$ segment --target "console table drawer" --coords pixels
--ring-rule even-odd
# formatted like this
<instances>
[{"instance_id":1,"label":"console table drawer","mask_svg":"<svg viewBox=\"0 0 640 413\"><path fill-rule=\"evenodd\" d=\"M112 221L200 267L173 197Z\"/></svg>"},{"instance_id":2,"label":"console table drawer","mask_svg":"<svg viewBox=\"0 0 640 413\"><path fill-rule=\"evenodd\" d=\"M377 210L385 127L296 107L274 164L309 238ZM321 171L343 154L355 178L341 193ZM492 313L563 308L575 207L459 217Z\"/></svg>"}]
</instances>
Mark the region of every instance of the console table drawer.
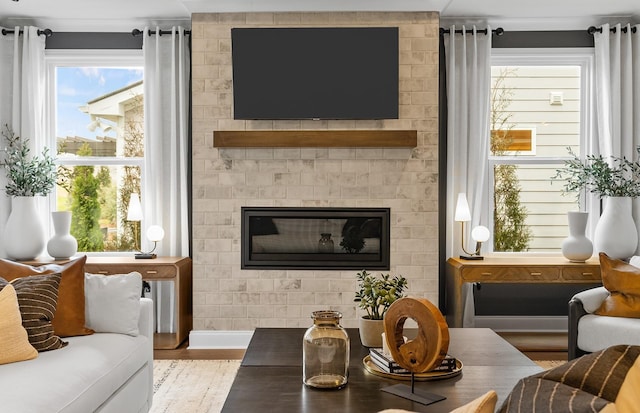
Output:
<instances>
[{"instance_id":1,"label":"console table drawer","mask_svg":"<svg viewBox=\"0 0 640 413\"><path fill-rule=\"evenodd\" d=\"M531 281L532 279L550 281L556 280L560 279L560 269L552 267L492 267L488 266L484 267L480 266L479 267L465 268L462 271L462 278L466 281L476 282L484 280L489 281Z\"/></svg>"},{"instance_id":2,"label":"console table drawer","mask_svg":"<svg viewBox=\"0 0 640 413\"><path fill-rule=\"evenodd\" d=\"M562 269L562 278L565 280L588 280L601 281L601 273L599 267L566 267Z\"/></svg>"},{"instance_id":3,"label":"console table drawer","mask_svg":"<svg viewBox=\"0 0 640 413\"><path fill-rule=\"evenodd\" d=\"M107 275L120 274L126 274L135 271L139 272L144 280L164 278L175 278L177 274L177 268L172 265L143 265L133 266L125 264L108 264L104 265L87 263L85 266L86 271L90 273Z\"/></svg>"}]
</instances>

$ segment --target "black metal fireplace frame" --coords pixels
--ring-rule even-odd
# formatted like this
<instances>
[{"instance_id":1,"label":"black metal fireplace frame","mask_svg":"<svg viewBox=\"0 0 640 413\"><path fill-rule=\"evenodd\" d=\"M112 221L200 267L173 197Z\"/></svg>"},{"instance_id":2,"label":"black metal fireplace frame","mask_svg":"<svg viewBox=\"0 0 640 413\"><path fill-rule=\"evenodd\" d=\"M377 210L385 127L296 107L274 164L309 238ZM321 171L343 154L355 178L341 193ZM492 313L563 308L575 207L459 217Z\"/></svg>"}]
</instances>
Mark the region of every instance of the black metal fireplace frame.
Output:
<instances>
[{"instance_id":1,"label":"black metal fireplace frame","mask_svg":"<svg viewBox=\"0 0 640 413\"><path fill-rule=\"evenodd\" d=\"M328 270L351 269L367 269L388 270L390 266L390 208L347 208L333 207L329 208L273 207L248 207L241 207L241 269L324 269ZM276 253L262 254L252 253L252 249L249 222L252 217L287 218L324 218L328 219L369 218L380 220L380 246L379 253L355 253L351 254L343 253Z\"/></svg>"}]
</instances>

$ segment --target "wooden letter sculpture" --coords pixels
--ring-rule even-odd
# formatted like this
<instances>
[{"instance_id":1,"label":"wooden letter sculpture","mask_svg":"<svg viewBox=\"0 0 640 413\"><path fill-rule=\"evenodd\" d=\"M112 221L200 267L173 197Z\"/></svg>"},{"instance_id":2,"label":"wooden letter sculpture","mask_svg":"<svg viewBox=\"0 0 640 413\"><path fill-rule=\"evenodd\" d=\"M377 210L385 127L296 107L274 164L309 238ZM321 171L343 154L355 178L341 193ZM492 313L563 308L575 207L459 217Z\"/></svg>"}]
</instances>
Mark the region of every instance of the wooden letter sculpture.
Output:
<instances>
[{"instance_id":1,"label":"wooden letter sculpture","mask_svg":"<svg viewBox=\"0 0 640 413\"><path fill-rule=\"evenodd\" d=\"M445 397L429 393L416 392L414 385L414 374L431 370L439 366L447 354L450 339L447 322L436 306L426 299L405 297L394 302L387 311L384 317L384 327L387 343L392 357L399 365L412 373L411 388L407 389L405 385L396 385L381 390L425 404L430 404L444 399ZM408 318L414 319L418 326L418 332L415 338L405 343L403 335L404 324Z\"/></svg>"}]
</instances>

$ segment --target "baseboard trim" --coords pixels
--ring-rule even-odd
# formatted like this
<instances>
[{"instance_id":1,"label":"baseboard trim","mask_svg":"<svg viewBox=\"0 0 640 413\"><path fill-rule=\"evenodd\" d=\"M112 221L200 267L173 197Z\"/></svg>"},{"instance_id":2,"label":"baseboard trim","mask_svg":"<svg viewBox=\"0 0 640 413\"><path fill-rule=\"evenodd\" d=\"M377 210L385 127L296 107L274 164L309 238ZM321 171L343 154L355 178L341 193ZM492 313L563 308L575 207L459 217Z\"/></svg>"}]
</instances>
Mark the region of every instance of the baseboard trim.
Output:
<instances>
[{"instance_id":1,"label":"baseboard trim","mask_svg":"<svg viewBox=\"0 0 640 413\"><path fill-rule=\"evenodd\" d=\"M198 350L203 349L245 349L247 348L253 334L253 331L221 331L217 330L213 331L207 330L192 330L189 335L189 342L188 349L194 349Z\"/></svg>"},{"instance_id":2,"label":"baseboard trim","mask_svg":"<svg viewBox=\"0 0 640 413\"><path fill-rule=\"evenodd\" d=\"M568 318L565 316L475 316L475 327L480 328L490 328L496 331L524 332L528 331L551 332L566 332L568 328Z\"/></svg>"}]
</instances>

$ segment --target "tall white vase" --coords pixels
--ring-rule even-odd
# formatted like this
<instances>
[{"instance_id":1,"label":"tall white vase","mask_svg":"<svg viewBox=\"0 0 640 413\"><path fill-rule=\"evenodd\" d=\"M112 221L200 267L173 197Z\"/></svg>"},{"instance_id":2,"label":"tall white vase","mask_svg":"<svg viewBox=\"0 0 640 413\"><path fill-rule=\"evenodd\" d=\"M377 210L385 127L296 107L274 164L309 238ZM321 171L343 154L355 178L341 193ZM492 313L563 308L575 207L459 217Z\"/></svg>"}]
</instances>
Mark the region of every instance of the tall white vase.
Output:
<instances>
[{"instance_id":1,"label":"tall white vase","mask_svg":"<svg viewBox=\"0 0 640 413\"><path fill-rule=\"evenodd\" d=\"M603 252L613 258L622 259L626 259L634 255L638 241L638 236L636 226L632 216L632 198L628 197L609 197L604 199L604 209L596 227L594 239L595 253Z\"/></svg>"},{"instance_id":2,"label":"tall white vase","mask_svg":"<svg viewBox=\"0 0 640 413\"><path fill-rule=\"evenodd\" d=\"M51 213L55 232L53 237L47 242L47 251L49 255L56 259L66 259L72 257L77 251L77 240L70 233L71 218L72 218L71 212L67 211L57 211Z\"/></svg>"},{"instance_id":3,"label":"tall white vase","mask_svg":"<svg viewBox=\"0 0 640 413\"><path fill-rule=\"evenodd\" d=\"M42 222L37 212L35 197L13 197L11 212L7 221L3 237L6 254L9 258L22 261L35 259L43 252L45 244L45 234Z\"/></svg>"},{"instance_id":4,"label":"tall white vase","mask_svg":"<svg viewBox=\"0 0 640 413\"><path fill-rule=\"evenodd\" d=\"M568 215L569 231L569 236L562 242L561 249L563 256L572 262L584 262L592 256L593 250L593 243L585 236L586 227L588 219L588 213L580 211L570 211L566 214Z\"/></svg>"}]
</instances>

